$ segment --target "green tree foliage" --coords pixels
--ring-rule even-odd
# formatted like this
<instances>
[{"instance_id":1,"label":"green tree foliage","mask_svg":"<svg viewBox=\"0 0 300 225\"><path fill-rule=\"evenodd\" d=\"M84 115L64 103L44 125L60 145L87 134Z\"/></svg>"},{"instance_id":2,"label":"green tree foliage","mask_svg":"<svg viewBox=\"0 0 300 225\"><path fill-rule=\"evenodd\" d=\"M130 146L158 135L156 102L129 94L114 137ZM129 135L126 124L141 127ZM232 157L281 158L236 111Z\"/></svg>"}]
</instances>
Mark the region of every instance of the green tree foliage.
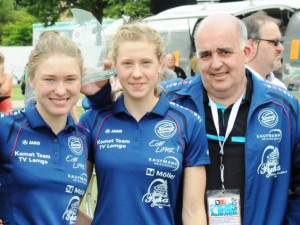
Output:
<instances>
[{"instance_id":1,"label":"green tree foliage","mask_svg":"<svg viewBox=\"0 0 300 225\"><path fill-rule=\"evenodd\" d=\"M14 0L0 0L0 24L1 24L5 23L11 19L13 10L13 6Z\"/></svg>"},{"instance_id":2,"label":"green tree foliage","mask_svg":"<svg viewBox=\"0 0 300 225\"><path fill-rule=\"evenodd\" d=\"M66 11L67 10L69 6L63 1L57 0L46 0L48 1L40 0L23 0L19 1L19 6L26 8L27 12L33 15L46 25L52 25L57 21L58 21L62 13ZM72 3L70 2L77 2L72 0L68 2Z\"/></svg>"},{"instance_id":3,"label":"green tree foliage","mask_svg":"<svg viewBox=\"0 0 300 225\"><path fill-rule=\"evenodd\" d=\"M13 19L5 25L3 26L3 30L2 41L1 45L6 46L31 46L32 44L32 25L35 21L34 17L23 11L15 11L14 14Z\"/></svg>"},{"instance_id":4,"label":"green tree foliage","mask_svg":"<svg viewBox=\"0 0 300 225\"><path fill-rule=\"evenodd\" d=\"M60 20L62 13L70 13L69 9L74 8L80 8L89 11L101 22L103 17L118 18L125 16L129 16L133 21L150 15L150 0L0 0L0 45L10 46L8 45L21 46L31 45L32 39L32 23L37 22L44 23L46 26L51 25Z\"/></svg>"},{"instance_id":5,"label":"green tree foliage","mask_svg":"<svg viewBox=\"0 0 300 225\"><path fill-rule=\"evenodd\" d=\"M3 28L6 23L12 18L13 10L13 0L0 0L0 45L1 43L3 32Z\"/></svg>"},{"instance_id":6,"label":"green tree foliage","mask_svg":"<svg viewBox=\"0 0 300 225\"><path fill-rule=\"evenodd\" d=\"M145 17L150 16L150 0L118 0L120 1L112 0L106 0L107 2L107 6L104 10L104 14L108 17L113 18L119 18L124 15L128 16L133 20L137 20Z\"/></svg>"},{"instance_id":7,"label":"green tree foliage","mask_svg":"<svg viewBox=\"0 0 300 225\"><path fill-rule=\"evenodd\" d=\"M89 11L101 22L104 17L119 18L123 15L127 15L134 19L141 18L150 15L150 0L85 0L46 0L48 1L40 0L20 0L19 2L21 6L26 7L29 13L40 19L46 26L51 25L58 21L62 13L65 13L68 9L73 8L78 8L83 9Z\"/></svg>"}]
</instances>

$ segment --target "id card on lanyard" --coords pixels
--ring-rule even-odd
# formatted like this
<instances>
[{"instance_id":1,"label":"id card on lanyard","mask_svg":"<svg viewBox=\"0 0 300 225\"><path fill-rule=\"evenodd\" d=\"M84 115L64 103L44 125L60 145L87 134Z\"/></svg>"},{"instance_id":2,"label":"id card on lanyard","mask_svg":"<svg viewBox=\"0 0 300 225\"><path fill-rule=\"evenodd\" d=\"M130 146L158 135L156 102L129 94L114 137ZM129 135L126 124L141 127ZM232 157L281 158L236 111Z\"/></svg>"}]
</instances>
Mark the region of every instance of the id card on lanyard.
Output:
<instances>
[{"instance_id":1,"label":"id card on lanyard","mask_svg":"<svg viewBox=\"0 0 300 225\"><path fill-rule=\"evenodd\" d=\"M207 196L208 214L208 221L209 225L241 225L240 204L240 195L239 190L235 189L225 189L224 180L224 170L225 168L223 162L224 150L224 146L227 139L229 135L233 128L234 123L242 100L244 95L244 92L239 99L234 104L231 111L228 122L225 134L224 141L220 141L218 112L217 107L215 102L209 98L209 101L211 108L213 120L217 133L220 149L220 169L221 177L222 189L218 190L209 190L206 192Z\"/></svg>"},{"instance_id":2,"label":"id card on lanyard","mask_svg":"<svg viewBox=\"0 0 300 225\"><path fill-rule=\"evenodd\" d=\"M224 191L222 190L215 190L207 191L207 192L208 218L209 225L241 225L240 204L240 197L239 190L237 189L228 189Z\"/></svg>"}]
</instances>

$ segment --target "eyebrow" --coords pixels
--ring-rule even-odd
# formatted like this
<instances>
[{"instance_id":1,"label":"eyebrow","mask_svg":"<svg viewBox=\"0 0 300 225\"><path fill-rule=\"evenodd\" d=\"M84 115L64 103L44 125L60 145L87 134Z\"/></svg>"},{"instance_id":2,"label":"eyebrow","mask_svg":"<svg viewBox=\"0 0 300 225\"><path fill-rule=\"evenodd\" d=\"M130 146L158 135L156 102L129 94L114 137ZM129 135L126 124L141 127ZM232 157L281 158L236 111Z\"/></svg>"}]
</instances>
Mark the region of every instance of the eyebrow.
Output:
<instances>
[{"instance_id":1,"label":"eyebrow","mask_svg":"<svg viewBox=\"0 0 300 225\"><path fill-rule=\"evenodd\" d=\"M210 54L214 52L233 52L233 49L228 47L219 47L214 51L209 50L199 51L198 53L199 55L203 55Z\"/></svg>"}]
</instances>

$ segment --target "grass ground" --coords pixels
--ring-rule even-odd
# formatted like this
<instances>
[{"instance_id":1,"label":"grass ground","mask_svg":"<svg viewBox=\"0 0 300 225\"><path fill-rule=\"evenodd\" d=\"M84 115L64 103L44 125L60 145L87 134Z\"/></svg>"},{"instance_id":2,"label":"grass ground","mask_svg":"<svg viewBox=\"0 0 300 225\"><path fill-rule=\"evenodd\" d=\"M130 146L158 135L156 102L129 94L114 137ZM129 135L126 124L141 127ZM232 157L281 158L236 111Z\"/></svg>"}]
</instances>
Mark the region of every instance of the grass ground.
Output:
<instances>
[{"instance_id":1,"label":"grass ground","mask_svg":"<svg viewBox=\"0 0 300 225\"><path fill-rule=\"evenodd\" d=\"M21 91L21 89L20 85L14 85L12 91L12 100L16 101L17 100L24 100L24 97ZM86 199L85 196L80 207L85 213L86 211ZM92 193L92 197L95 197L96 195L96 187L95 183L97 182L93 182L94 186L93 184ZM77 107L77 111L79 115L80 116L83 112L84 111L82 107L78 106ZM81 97L83 97L82 95Z\"/></svg>"},{"instance_id":2,"label":"grass ground","mask_svg":"<svg viewBox=\"0 0 300 225\"><path fill-rule=\"evenodd\" d=\"M14 85L12 90L12 94L13 93L11 98L13 99L11 100L23 100L24 98L24 97L21 92L21 88L20 85Z\"/></svg>"}]
</instances>

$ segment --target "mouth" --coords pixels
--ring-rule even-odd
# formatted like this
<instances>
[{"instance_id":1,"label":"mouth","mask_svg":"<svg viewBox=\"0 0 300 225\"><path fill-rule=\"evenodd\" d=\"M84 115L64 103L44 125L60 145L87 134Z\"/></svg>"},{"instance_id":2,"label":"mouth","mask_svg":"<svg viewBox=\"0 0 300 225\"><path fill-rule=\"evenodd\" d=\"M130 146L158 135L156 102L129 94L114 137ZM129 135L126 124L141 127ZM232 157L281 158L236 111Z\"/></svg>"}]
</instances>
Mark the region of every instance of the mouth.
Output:
<instances>
[{"instance_id":1,"label":"mouth","mask_svg":"<svg viewBox=\"0 0 300 225\"><path fill-rule=\"evenodd\" d=\"M69 98L59 99L50 98L51 101L56 105L64 105L68 102Z\"/></svg>"},{"instance_id":2,"label":"mouth","mask_svg":"<svg viewBox=\"0 0 300 225\"><path fill-rule=\"evenodd\" d=\"M227 72L220 72L216 73L212 73L213 76L216 77L224 77L222 76L227 75Z\"/></svg>"},{"instance_id":3,"label":"mouth","mask_svg":"<svg viewBox=\"0 0 300 225\"><path fill-rule=\"evenodd\" d=\"M130 83L131 86L135 88L139 88L143 86L145 84L143 83Z\"/></svg>"}]
</instances>

